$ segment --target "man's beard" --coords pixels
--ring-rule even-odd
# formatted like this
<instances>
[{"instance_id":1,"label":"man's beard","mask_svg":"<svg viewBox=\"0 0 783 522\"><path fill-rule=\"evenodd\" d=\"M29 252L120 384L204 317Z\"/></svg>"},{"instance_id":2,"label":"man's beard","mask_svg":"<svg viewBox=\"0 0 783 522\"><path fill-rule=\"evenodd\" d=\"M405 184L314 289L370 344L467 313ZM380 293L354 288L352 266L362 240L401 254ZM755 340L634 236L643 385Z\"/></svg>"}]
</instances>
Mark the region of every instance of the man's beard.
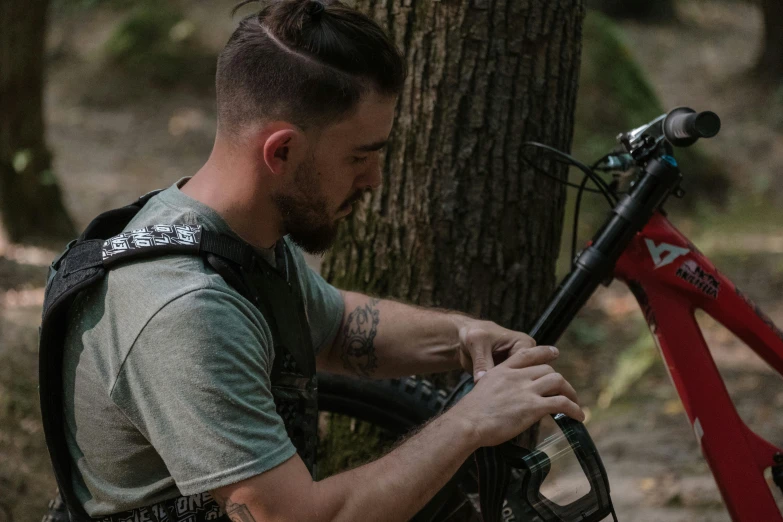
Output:
<instances>
[{"instance_id":1,"label":"man's beard","mask_svg":"<svg viewBox=\"0 0 783 522\"><path fill-rule=\"evenodd\" d=\"M305 251L313 255L322 255L332 246L337 236L338 228L338 222L332 218L325 195L316 191L319 186L314 163L308 162L300 165L294 173L294 189L288 193L275 193L272 198L282 216L284 232L289 235L292 241L298 245ZM357 192L348 199L346 203L358 200L361 196L361 192Z\"/></svg>"}]
</instances>

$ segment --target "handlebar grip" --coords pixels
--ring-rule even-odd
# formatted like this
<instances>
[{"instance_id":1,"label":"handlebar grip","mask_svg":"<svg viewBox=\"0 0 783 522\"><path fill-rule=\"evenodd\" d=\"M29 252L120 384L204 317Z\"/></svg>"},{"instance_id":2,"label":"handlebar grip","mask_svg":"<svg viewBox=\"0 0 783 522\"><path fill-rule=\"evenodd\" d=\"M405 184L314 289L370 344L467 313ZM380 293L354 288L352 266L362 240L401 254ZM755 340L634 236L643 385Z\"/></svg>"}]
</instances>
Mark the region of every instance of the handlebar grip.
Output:
<instances>
[{"instance_id":1,"label":"handlebar grip","mask_svg":"<svg viewBox=\"0 0 783 522\"><path fill-rule=\"evenodd\" d=\"M685 107L680 107L673 110L668 114L663 123L663 131L666 138L673 146L680 147L686 147L691 145L696 142L699 138L710 138L714 136L719 132L721 124L720 119L714 112L708 111L697 113L692 109Z\"/></svg>"}]
</instances>

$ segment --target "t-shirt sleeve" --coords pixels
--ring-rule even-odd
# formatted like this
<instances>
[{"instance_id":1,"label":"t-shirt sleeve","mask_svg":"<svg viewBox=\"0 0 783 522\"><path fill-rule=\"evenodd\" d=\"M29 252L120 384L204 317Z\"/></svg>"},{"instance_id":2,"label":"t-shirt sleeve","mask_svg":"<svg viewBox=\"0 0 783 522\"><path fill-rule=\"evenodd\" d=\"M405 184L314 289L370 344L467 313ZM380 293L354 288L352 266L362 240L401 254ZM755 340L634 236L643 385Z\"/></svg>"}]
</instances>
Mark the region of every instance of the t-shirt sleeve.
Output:
<instances>
[{"instance_id":1,"label":"t-shirt sleeve","mask_svg":"<svg viewBox=\"0 0 783 522\"><path fill-rule=\"evenodd\" d=\"M262 315L237 296L223 290L206 288L192 291L168 303L152 317L137 337L120 371L112 390L112 398L158 452L183 495L193 494L240 481L268 470L289 459L296 451L274 406L269 377L273 361L273 348L270 334Z\"/></svg>"},{"instance_id":2,"label":"t-shirt sleeve","mask_svg":"<svg viewBox=\"0 0 783 522\"><path fill-rule=\"evenodd\" d=\"M325 281L320 275L308 266L300 249L289 242L293 252L303 290L308 320L310 327L313 345L316 354L333 342L342 321L344 310L344 301L339 290Z\"/></svg>"}]
</instances>

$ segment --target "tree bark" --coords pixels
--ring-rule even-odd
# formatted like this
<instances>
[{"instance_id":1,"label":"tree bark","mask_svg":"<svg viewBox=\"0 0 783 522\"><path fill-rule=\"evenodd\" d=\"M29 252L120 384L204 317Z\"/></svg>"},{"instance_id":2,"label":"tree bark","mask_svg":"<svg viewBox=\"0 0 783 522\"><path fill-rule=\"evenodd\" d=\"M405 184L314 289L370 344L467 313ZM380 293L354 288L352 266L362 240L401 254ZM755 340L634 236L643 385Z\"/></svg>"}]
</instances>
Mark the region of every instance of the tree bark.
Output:
<instances>
[{"instance_id":1,"label":"tree bark","mask_svg":"<svg viewBox=\"0 0 783 522\"><path fill-rule=\"evenodd\" d=\"M74 226L62 203L59 188L51 169L51 156L45 144L42 93L43 93L44 53L48 0L2 0L0 6L0 217L8 238L14 242L30 242L61 247L63 241L75 235Z\"/></svg>"},{"instance_id":2,"label":"tree bark","mask_svg":"<svg viewBox=\"0 0 783 522\"><path fill-rule=\"evenodd\" d=\"M357 7L374 16L389 32L406 57L410 76L398 101L396 122L385 157L385 184L368 202L358 205L351 219L342 226L336 245L323 262L322 272L335 286L401 299L415 304L460 310L521 331L529 328L553 290L565 199L564 186L535 172L521 160L523 156L543 158L522 143L532 139L566 151L570 150L581 50L581 34L584 11L582 0L444 0L439 2L400 0L360 0ZM557 178L566 176L566 168L554 161L541 159L535 163Z\"/></svg>"},{"instance_id":3,"label":"tree bark","mask_svg":"<svg viewBox=\"0 0 783 522\"><path fill-rule=\"evenodd\" d=\"M761 7L763 12L764 24L764 35L762 52L757 63L756 68L757 72L763 77L772 80L778 81L783 79L783 2L780 0L761 0Z\"/></svg>"}]
</instances>

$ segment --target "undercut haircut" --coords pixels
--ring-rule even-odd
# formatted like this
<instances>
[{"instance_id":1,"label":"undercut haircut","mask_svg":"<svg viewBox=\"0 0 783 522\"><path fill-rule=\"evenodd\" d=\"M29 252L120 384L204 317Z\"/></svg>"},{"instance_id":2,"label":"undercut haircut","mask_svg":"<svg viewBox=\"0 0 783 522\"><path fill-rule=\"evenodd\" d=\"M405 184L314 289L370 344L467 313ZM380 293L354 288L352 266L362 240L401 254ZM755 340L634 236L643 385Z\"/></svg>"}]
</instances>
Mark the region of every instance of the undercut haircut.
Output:
<instances>
[{"instance_id":1,"label":"undercut haircut","mask_svg":"<svg viewBox=\"0 0 783 522\"><path fill-rule=\"evenodd\" d=\"M261 121L286 120L304 129L325 126L349 115L364 94L373 89L381 95L398 96L406 77L405 63L399 51L376 22L365 15L336 1L283 0L272 2L258 12L243 18L218 58L216 81L218 129L235 137L244 126ZM253 0L239 3L235 10Z\"/></svg>"}]
</instances>

